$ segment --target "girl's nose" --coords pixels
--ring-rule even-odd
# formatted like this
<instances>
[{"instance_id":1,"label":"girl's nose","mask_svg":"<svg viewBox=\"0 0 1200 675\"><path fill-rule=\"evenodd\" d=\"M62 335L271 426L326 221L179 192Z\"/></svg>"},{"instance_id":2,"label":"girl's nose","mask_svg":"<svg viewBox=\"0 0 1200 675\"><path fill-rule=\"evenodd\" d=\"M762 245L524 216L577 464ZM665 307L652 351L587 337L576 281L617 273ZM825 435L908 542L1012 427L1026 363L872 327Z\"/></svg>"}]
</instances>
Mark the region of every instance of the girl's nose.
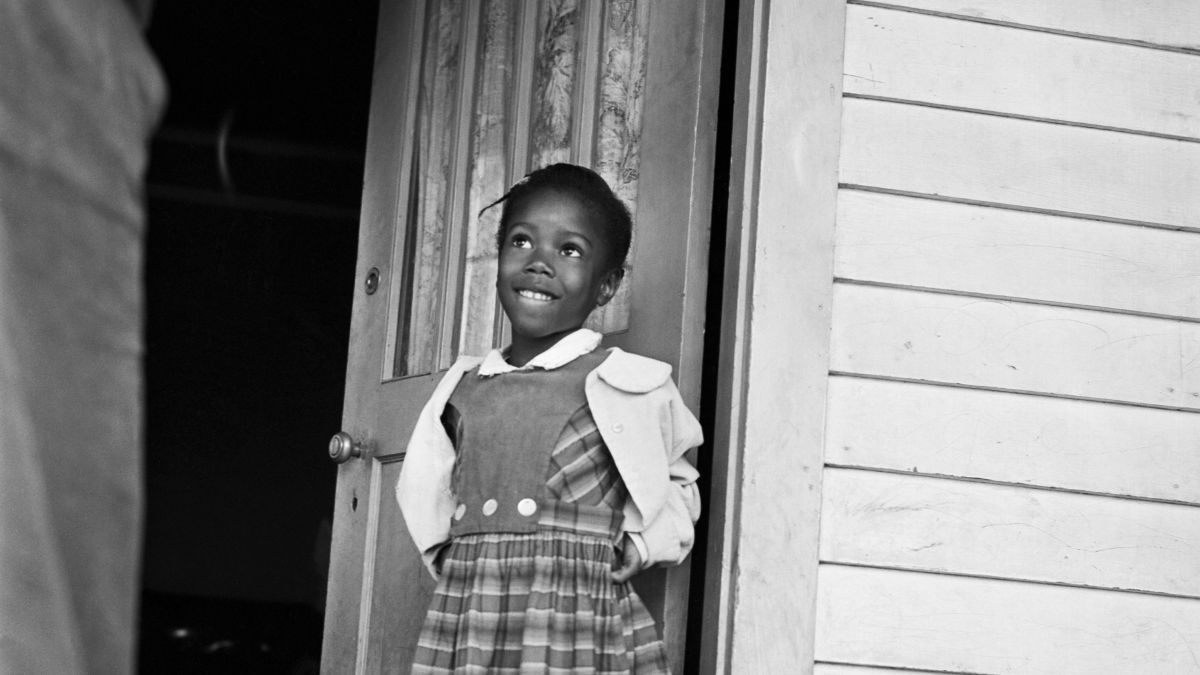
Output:
<instances>
[{"instance_id":1,"label":"girl's nose","mask_svg":"<svg viewBox=\"0 0 1200 675\"><path fill-rule=\"evenodd\" d=\"M554 276L554 272L553 267L546 262L542 256L538 255L534 255L525 267L525 271L530 273L550 276Z\"/></svg>"}]
</instances>

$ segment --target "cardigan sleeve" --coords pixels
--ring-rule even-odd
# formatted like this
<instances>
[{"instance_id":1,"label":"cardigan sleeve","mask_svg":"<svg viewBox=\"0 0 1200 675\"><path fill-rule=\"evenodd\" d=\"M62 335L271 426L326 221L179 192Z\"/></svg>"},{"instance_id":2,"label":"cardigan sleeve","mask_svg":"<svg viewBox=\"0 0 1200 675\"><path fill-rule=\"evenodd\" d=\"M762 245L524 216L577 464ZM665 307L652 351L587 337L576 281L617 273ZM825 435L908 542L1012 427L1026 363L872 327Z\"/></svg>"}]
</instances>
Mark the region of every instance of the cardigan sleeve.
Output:
<instances>
[{"instance_id":1,"label":"cardigan sleeve","mask_svg":"<svg viewBox=\"0 0 1200 675\"><path fill-rule=\"evenodd\" d=\"M682 399L670 375L670 364L614 349L610 356L588 379L588 400L600 431L621 473L631 497L625 509L625 529L640 551L646 550L644 564L677 564L686 558L694 543L694 523L700 514L700 498L696 483L698 473L685 454L704 441L700 425Z\"/></svg>"},{"instance_id":2,"label":"cardigan sleeve","mask_svg":"<svg viewBox=\"0 0 1200 675\"><path fill-rule=\"evenodd\" d=\"M697 484L698 472L687 458L686 453L703 442L703 435L699 423L684 403L673 382L669 379L660 390L667 400L657 407L664 448L667 452L668 473L670 482L662 508L657 515L646 523L640 533L648 553L645 565L662 564L672 565L681 563L691 551L694 543L694 524L701 514L701 502Z\"/></svg>"},{"instance_id":3,"label":"cardigan sleeve","mask_svg":"<svg viewBox=\"0 0 1200 675\"><path fill-rule=\"evenodd\" d=\"M403 466L395 488L396 497L410 535L430 573L436 578L435 556L448 539L451 519L456 504L450 483L456 454L453 445L442 424L441 415L450 396L463 374L479 362L478 358L460 358L441 380L419 415L407 447Z\"/></svg>"}]
</instances>

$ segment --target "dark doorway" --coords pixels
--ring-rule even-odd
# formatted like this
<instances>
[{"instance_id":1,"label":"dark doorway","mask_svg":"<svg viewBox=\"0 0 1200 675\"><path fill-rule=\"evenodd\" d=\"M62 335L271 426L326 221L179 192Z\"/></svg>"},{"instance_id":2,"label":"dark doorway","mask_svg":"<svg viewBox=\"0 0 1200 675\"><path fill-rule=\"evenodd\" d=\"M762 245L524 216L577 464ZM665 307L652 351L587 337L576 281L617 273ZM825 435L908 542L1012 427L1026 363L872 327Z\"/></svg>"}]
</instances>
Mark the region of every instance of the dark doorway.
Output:
<instances>
[{"instance_id":1,"label":"dark doorway","mask_svg":"<svg viewBox=\"0 0 1200 675\"><path fill-rule=\"evenodd\" d=\"M147 38L167 77L171 101L152 145L148 183L146 378L146 508L139 661L141 673L315 673L319 661L329 521L337 471L325 455L325 444L340 424L361 192L377 2L330 3L307 0L219 0L200 3L158 2Z\"/></svg>"}]
</instances>

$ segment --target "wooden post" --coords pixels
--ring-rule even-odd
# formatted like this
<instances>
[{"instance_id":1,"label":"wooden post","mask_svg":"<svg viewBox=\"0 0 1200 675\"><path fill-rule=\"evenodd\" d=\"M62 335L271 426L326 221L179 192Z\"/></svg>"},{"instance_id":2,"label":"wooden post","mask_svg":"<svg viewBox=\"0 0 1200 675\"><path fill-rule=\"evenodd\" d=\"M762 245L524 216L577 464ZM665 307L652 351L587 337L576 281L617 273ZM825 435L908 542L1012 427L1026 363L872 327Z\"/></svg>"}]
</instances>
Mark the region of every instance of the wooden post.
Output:
<instances>
[{"instance_id":1,"label":"wooden post","mask_svg":"<svg viewBox=\"0 0 1200 675\"><path fill-rule=\"evenodd\" d=\"M838 180L845 3L834 0L775 2L756 0L741 5L725 293L717 419L706 598L703 668L705 672L812 672L825 402L828 366L834 225Z\"/></svg>"}]
</instances>

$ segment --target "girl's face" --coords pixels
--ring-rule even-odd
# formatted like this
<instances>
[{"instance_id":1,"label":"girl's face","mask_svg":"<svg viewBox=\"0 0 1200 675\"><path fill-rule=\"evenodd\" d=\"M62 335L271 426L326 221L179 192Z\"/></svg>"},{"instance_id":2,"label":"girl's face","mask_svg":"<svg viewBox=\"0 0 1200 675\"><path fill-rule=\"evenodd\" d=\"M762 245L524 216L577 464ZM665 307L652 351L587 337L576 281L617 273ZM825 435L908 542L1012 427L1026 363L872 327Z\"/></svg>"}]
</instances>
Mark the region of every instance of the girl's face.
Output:
<instances>
[{"instance_id":1,"label":"girl's face","mask_svg":"<svg viewBox=\"0 0 1200 675\"><path fill-rule=\"evenodd\" d=\"M509 214L509 225L500 250L497 284L500 303L512 325L513 339L509 359L517 365L522 365L569 333L581 327L594 307L606 304L613 296L622 277L622 269L607 269L609 248L599 229L578 200L562 192L548 189L529 195L515 205Z\"/></svg>"}]
</instances>

